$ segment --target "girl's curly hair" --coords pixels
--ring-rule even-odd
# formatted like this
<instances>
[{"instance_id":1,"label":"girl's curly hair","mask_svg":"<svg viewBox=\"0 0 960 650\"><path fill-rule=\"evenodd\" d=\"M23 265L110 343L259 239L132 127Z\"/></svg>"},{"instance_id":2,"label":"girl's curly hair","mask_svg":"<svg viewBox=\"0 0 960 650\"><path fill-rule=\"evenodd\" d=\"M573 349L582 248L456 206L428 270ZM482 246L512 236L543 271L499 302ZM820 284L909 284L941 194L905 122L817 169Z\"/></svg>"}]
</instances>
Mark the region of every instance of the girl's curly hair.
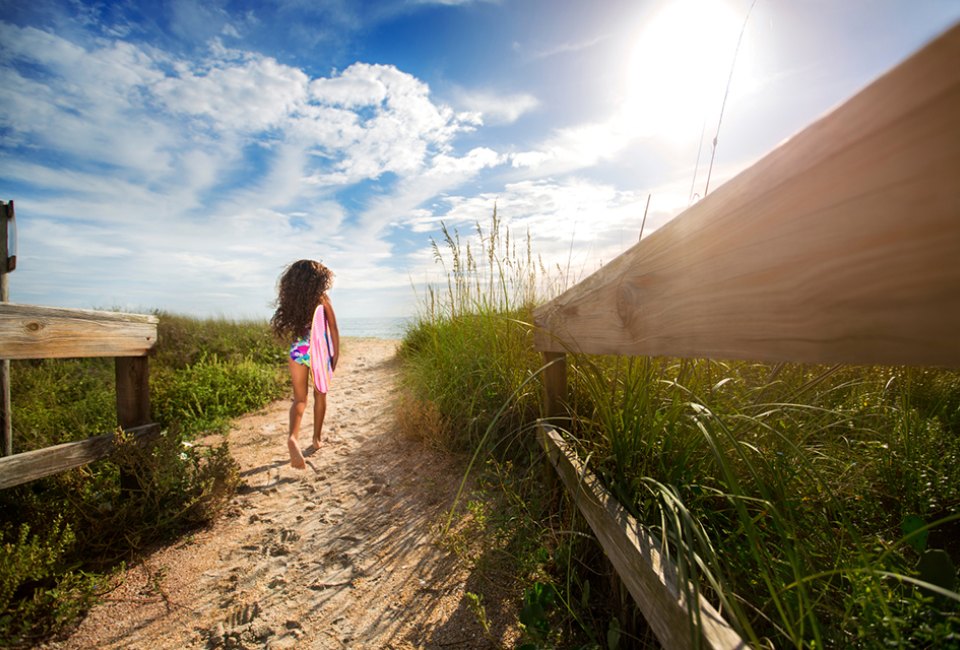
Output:
<instances>
[{"instance_id":1,"label":"girl's curly hair","mask_svg":"<svg viewBox=\"0 0 960 650\"><path fill-rule=\"evenodd\" d=\"M273 331L278 337L289 339L304 335L310 329L314 311L326 291L331 287L334 274L322 263L311 260L300 260L289 265L280 277L275 311L270 322Z\"/></svg>"}]
</instances>

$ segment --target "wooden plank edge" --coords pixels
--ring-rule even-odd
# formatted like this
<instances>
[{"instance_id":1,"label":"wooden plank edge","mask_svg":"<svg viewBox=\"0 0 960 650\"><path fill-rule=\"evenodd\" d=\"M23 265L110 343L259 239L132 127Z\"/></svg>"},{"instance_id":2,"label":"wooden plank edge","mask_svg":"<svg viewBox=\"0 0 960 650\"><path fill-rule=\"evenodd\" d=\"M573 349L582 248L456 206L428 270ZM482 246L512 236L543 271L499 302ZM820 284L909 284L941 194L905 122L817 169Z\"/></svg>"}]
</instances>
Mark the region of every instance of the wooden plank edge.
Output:
<instances>
[{"instance_id":1,"label":"wooden plank edge","mask_svg":"<svg viewBox=\"0 0 960 650\"><path fill-rule=\"evenodd\" d=\"M159 317L151 314L146 314L60 307L42 306L9 302L0 304L0 315L10 314L18 317L39 318L73 318L87 320L128 323L159 324Z\"/></svg>"},{"instance_id":2,"label":"wooden plank edge","mask_svg":"<svg viewBox=\"0 0 960 650\"><path fill-rule=\"evenodd\" d=\"M0 358L9 359L77 358L90 357L145 357L157 345L159 317L152 315L40 306L3 302L0 306Z\"/></svg>"},{"instance_id":3,"label":"wooden plank edge","mask_svg":"<svg viewBox=\"0 0 960 650\"><path fill-rule=\"evenodd\" d=\"M104 458L112 454L114 447L114 433L108 433L78 441L70 442L0 458L0 490L49 476ZM159 424L152 423L124 430L128 433L132 434L138 444L145 444L159 435L161 429Z\"/></svg>"},{"instance_id":4,"label":"wooden plank edge","mask_svg":"<svg viewBox=\"0 0 960 650\"><path fill-rule=\"evenodd\" d=\"M600 542L602 547L660 641L667 648L695 648L699 645L689 634L690 616L677 582L677 571L670 560L660 553L660 541L642 529L634 517L627 512L571 452L554 427L541 423L539 428L541 439L552 463ZM700 648L738 650L750 647L711 604L700 595L699 600L702 627Z\"/></svg>"}]
</instances>

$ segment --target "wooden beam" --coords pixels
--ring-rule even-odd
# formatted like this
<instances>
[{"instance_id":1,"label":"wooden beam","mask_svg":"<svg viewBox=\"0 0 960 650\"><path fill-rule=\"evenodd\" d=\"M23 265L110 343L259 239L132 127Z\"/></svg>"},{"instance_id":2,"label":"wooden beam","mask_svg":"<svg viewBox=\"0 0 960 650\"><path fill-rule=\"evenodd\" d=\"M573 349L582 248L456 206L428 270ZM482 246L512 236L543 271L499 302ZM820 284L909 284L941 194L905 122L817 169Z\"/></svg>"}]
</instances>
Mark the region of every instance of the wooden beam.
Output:
<instances>
[{"instance_id":1,"label":"wooden beam","mask_svg":"<svg viewBox=\"0 0 960 650\"><path fill-rule=\"evenodd\" d=\"M117 420L119 426L126 429L150 423L149 376L148 357L116 357L115 362L116 400ZM124 493L142 488L139 478L129 471L122 470L120 474L120 483Z\"/></svg>"},{"instance_id":2,"label":"wooden beam","mask_svg":"<svg viewBox=\"0 0 960 650\"><path fill-rule=\"evenodd\" d=\"M158 318L150 315L45 307L9 303L0 305L0 358L15 359L64 358L109 356L118 357L131 357L144 356L156 344Z\"/></svg>"},{"instance_id":3,"label":"wooden beam","mask_svg":"<svg viewBox=\"0 0 960 650\"><path fill-rule=\"evenodd\" d=\"M699 630L693 630L687 604L679 586L676 569L670 560L660 553L660 541L643 530L635 519L610 494L569 449L555 429L541 425L540 434L549 456L573 500L586 519L615 569L662 645L669 650L693 648L716 649L747 649L747 645L705 598L699 597L701 625Z\"/></svg>"},{"instance_id":4,"label":"wooden beam","mask_svg":"<svg viewBox=\"0 0 960 650\"><path fill-rule=\"evenodd\" d=\"M79 441L66 443L42 449L17 454L0 458L0 489L7 488L62 472L108 456L114 451L114 433L109 433ZM154 439L160 432L160 425L152 423L125 430L134 435L138 443L144 444Z\"/></svg>"},{"instance_id":5,"label":"wooden beam","mask_svg":"<svg viewBox=\"0 0 960 650\"><path fill-rule=\"evenodd\" d=\"M3 358L0 362L0 430L2 430L2 451L0 455L7 456L11 455L13 446L12 423L12 409L10 375L10 361Z\"/></svg>"},{"instance_id":6,"label":"wooden beam","mask_svg":"<svg viewBox=\"0 0 960 650\"><path fill-rule=\"evenodd\" d=\"M149 374L148 357L118 357L115 361L117 424L125 429L150 423Z\"/></svg>"},{"instance_id":7,"label":"wooden beam","mask_svg":"<svg viewBox=\"0 0 960 650\"><path fill-rule=\"evenodd\" d=\"M5 358L0 358L0 431L2 431L2 456L12 456L12 417L10 375L10 360ZM8 225L13 218L14 205L12 201L8 202L0 201L0 303L7 303L9 299L9 266Z\"/></svg>"},{"instance_id":8,"label":"wooden beam","mask_svg":"<svg viewBox=\"0 0 960 650\"><path fill-rule=\"evenodd\" d=\"M955 27L832 112L788 141L596 273L535 312L537 348L543 351L626 354L806 362L960 366L960 149L960 26Z\"/></svg>"}]
</instances>

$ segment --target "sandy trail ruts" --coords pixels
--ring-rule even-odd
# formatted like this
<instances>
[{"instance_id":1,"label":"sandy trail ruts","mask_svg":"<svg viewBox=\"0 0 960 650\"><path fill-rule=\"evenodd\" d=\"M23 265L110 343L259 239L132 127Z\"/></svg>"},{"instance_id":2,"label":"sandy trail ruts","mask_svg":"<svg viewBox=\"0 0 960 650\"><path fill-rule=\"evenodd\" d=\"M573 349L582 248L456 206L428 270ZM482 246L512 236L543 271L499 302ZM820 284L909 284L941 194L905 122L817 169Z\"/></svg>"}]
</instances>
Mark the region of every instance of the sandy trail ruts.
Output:
<instances>
[{"instance_id":1,"label":"sandy trail ruts","mask_svg":"<svg viewBox=\"0 0 960 650\"><path fill-rule=\"evenodd\" d=\"M292 470L285 443L288 400L239 419L228 436L233 454L238 460L245 483L222 517L215 524L155 553L128 570L122 584L95 607L69 639L44 646L51 649L104 648L476 648L511 646L517 639L516 619L486 599L494 630L485 636L464 595L474 580L462 561L438 543L437 527L453 501L463 470L454 460L395 434L391 410L397 366L395 342L367 339L346 339L329 400L322 447L313 451L309 424L301 429L301 443L307 451L307 470ZM303 419L311 423L312 403Z\"/></svg>"}]
</instances>

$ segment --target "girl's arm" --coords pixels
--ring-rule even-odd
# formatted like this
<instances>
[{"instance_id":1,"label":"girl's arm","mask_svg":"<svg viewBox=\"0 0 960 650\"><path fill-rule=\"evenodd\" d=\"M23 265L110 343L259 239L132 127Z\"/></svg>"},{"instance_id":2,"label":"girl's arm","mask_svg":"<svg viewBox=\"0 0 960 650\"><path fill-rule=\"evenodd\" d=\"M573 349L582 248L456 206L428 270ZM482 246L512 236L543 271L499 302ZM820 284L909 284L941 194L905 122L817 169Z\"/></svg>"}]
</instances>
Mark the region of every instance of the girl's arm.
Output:
<instances>
[{"instance_id":1,"label":"girl's arm","mask_svg":"<svg viewBox=\"0 0 960 650\"><path fill-rule=\"evenodd\" d=\"M328 297L325 294L322 299L326 318L329 328L331 336L331 342L333 347L331 365L335 371L338 362L339 354L339 331L334 311Z\"/></svg>"}]
</instances>

